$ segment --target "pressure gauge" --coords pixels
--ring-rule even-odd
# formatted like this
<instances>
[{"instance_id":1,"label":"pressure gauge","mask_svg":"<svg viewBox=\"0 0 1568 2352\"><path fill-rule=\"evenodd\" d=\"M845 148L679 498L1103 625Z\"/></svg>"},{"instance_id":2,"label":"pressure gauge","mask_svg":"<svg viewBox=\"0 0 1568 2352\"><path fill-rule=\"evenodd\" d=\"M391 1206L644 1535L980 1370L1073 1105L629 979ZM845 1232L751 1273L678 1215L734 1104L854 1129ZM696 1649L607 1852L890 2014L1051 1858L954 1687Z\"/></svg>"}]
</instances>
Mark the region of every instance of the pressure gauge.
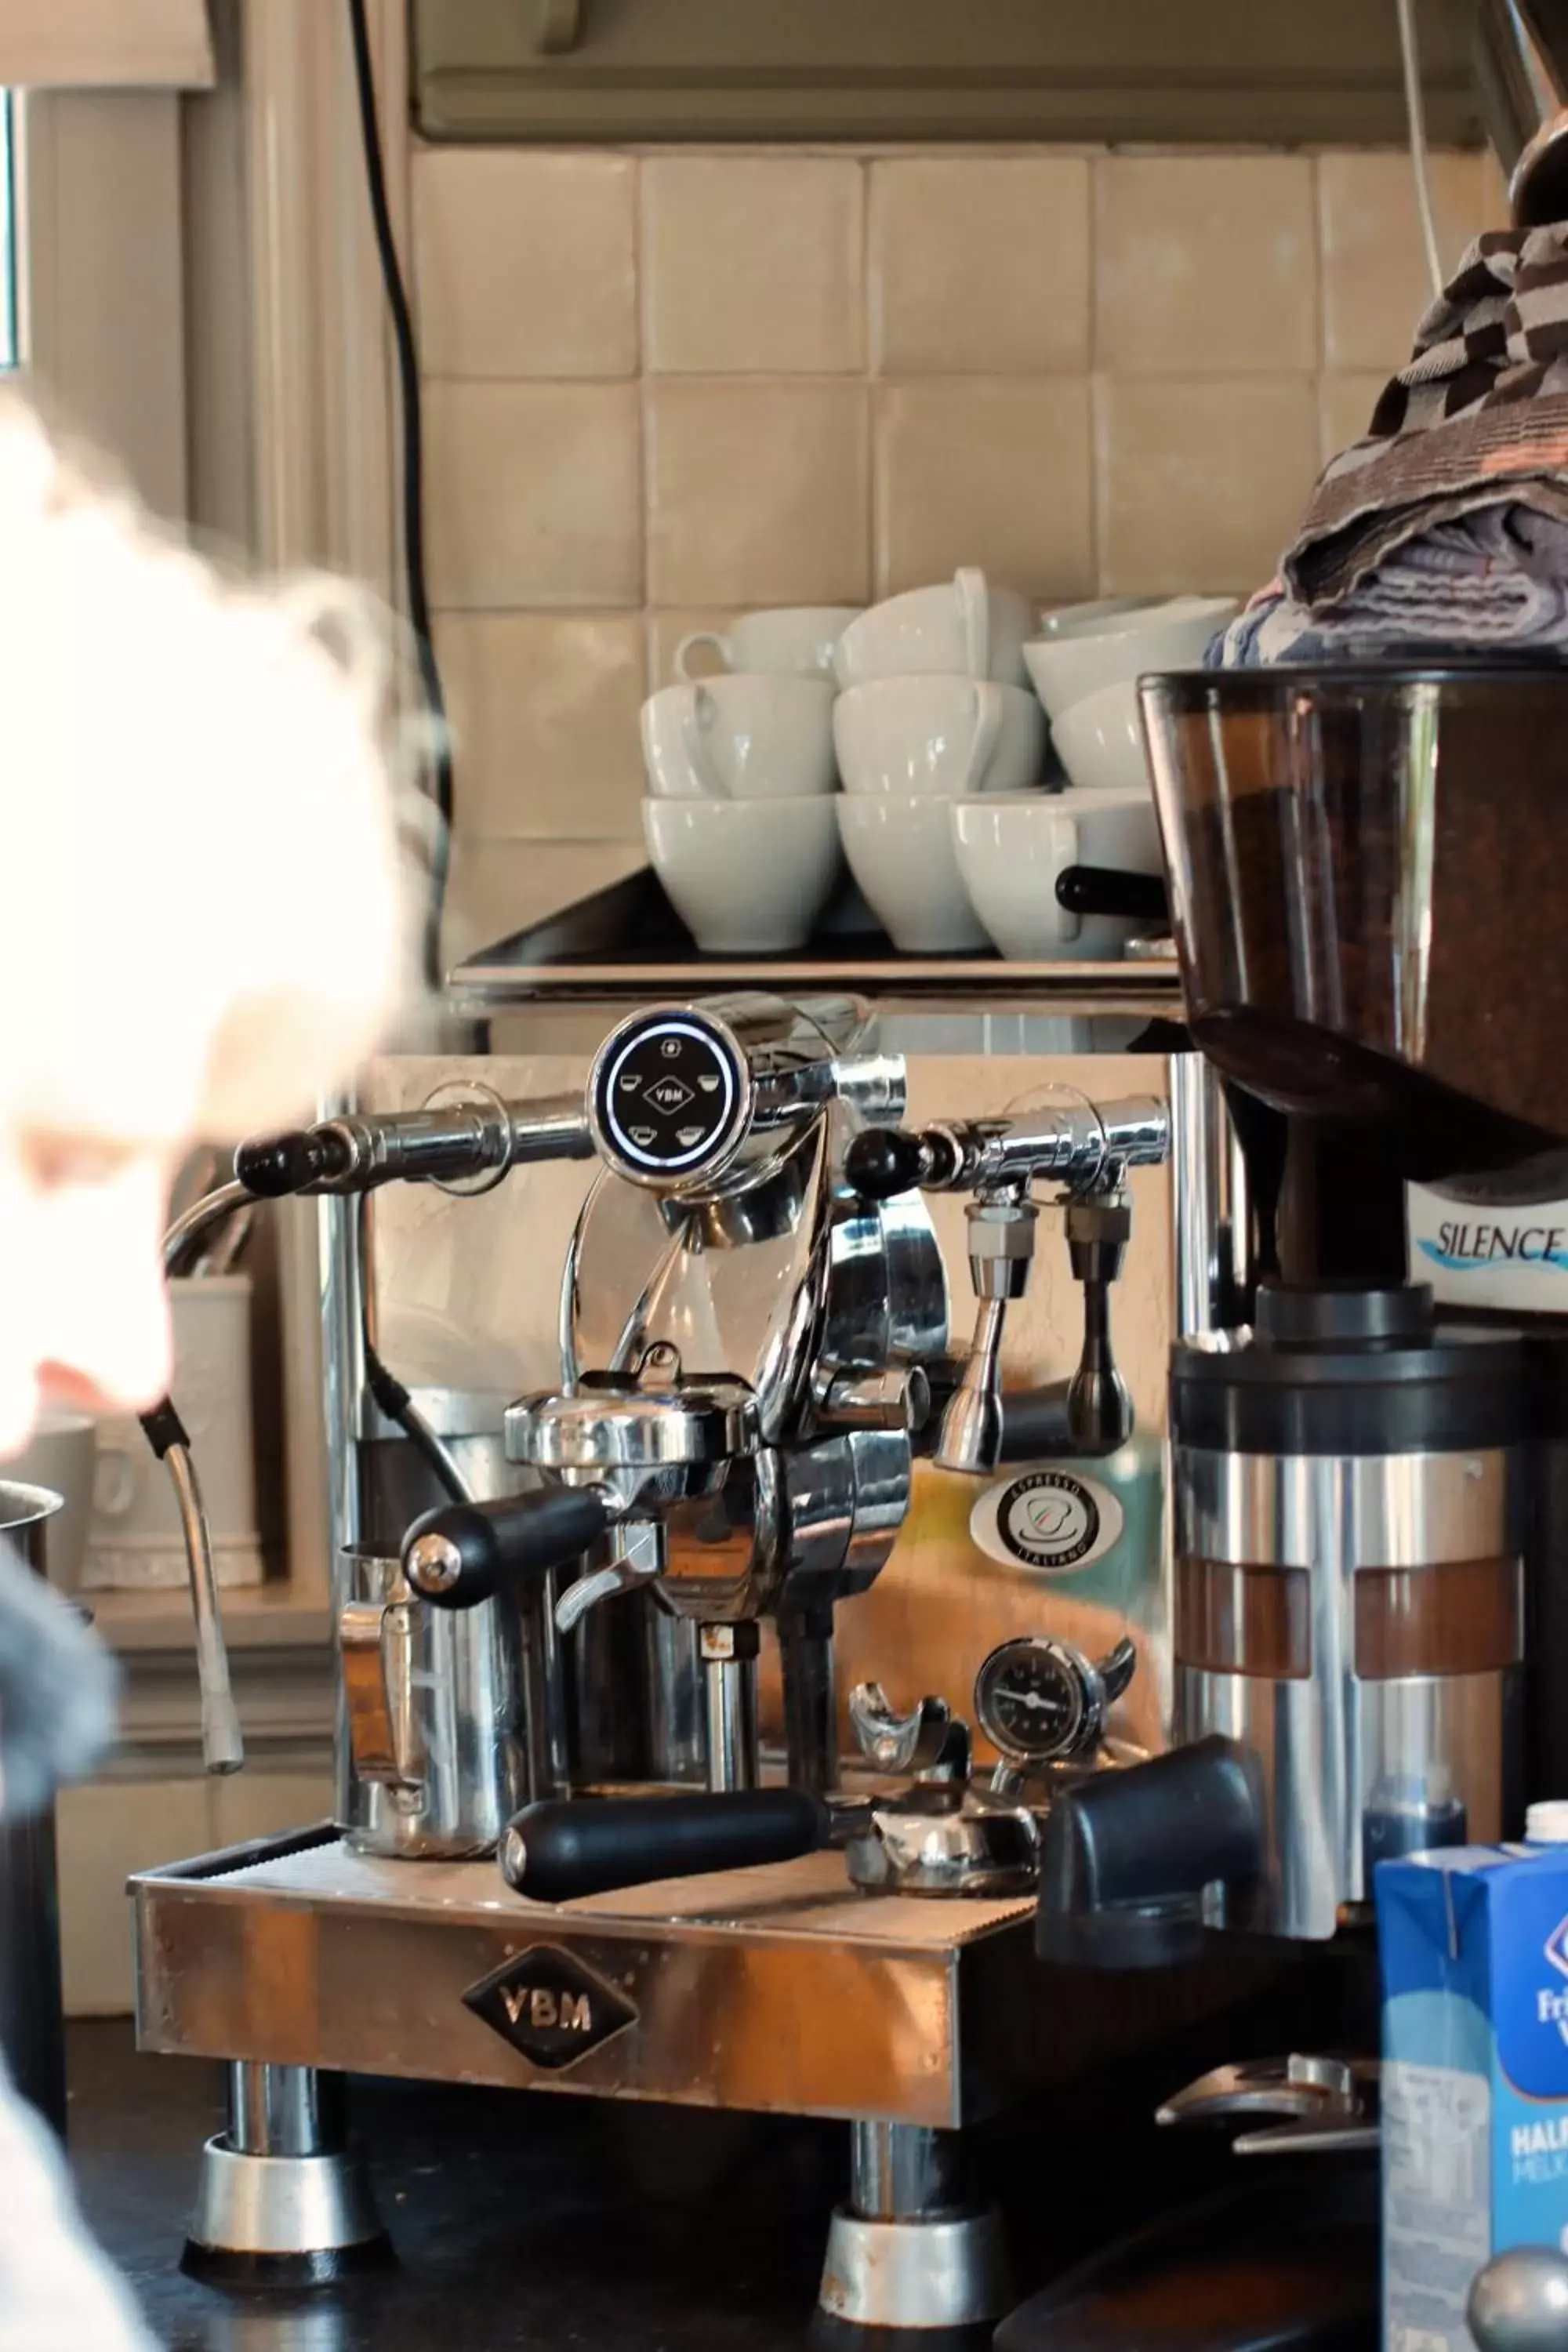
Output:
<instances>
[{"instance_id":1,"label":"pressure gauge","mask_svg":"<svg viewBox=\"0 0 1568 2352\"><path fill-rule=\"evenodd\" d=\"M974 1689L974 1710L981 1727L1005 1761L1018 1769L1063 1760L1094 1748L1103 1736L1111 1702L1126 1688L1135 1668L1136 1654L1131 1642L1123 1641L1103 1660L1094 1664L1069 1643L1027 1635L1005 1643L989 1654L980 1668Z\"/></svg>"}]
</instances>

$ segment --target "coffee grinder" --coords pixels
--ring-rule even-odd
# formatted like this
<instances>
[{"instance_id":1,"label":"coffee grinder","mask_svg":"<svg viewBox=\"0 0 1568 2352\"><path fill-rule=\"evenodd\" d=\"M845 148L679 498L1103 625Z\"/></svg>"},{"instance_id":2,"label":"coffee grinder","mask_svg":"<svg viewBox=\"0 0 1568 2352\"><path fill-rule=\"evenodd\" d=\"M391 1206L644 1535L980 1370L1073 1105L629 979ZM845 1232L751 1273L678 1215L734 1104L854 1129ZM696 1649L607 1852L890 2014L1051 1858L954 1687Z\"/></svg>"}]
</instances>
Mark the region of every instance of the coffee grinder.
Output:
<instances>
[{"instance_id":1,"label":"coffee grinder","mask_svg":"<svg viewBox=\"0 0 1568 2352\"><path fill-rule=\"evenodd\" d=\"M1170 1754L1066 1792L1045 1831L1037 1948L1047 1961L1115 1969L1202 1964L1217 1929L1289 1938L1348 1956L1369 2051L1373 2013L1372 1874L1380 1857L1520 1834L1524 1800L1568 1790L1552 1701L1563 1633L1558 1588L1563 1343L1550 1330L1442 1314L1405 1269L1405 1182L1530 1177L1568 1137L1562 911L1542 856L1568 784L1568 680L1548 672L1451 665L1170 675L1140 685L1192 1034L1225 1080L1252 1177L1253 1260L1237 1328L1177 1341L1171 1370L1175 1736ZM1370 2326L1376 2248L1376 2178L1326 2167L1318 2199L1294 2175L1289 2212L1247 2188L1205 2257L1226 2277L1216 2346L1337 2344L1349 2278ZM1243 2151L1376 2148L1374 2067L1303 2059L1224 2071L1171 2102L1161 2119L1244 2117ZM1058 2342L1087 2296L1111 2331L1128 2274L1110 2262L1016 2313L997 2339L1012 2352ZM1303 2291L1283 2335L1261 2275L1302 2265L1301 2207L1339 2245L1332 2297Z\"/></svg>"}]
</instances>

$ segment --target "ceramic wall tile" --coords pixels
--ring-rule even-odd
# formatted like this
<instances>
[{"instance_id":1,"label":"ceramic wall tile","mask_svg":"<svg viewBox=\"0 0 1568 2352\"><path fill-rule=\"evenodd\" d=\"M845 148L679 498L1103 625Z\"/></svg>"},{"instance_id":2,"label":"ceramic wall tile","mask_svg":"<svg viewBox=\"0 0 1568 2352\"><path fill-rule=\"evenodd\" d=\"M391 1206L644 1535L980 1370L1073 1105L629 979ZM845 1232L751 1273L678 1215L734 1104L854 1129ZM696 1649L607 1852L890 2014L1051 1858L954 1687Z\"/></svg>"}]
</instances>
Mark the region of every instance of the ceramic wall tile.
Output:
<instances>
[{"instance_id":1,"label":"ceramic wall tile","mask_svg":"<svg viewBox=\"0 0 1568 2352\"><path fill-rule=\"evenodd\" d=\"M630 157L584 151L553 154L520 149L416 145L413 160L413 219L418 318L423 365L431 375L467 378L579 378L631 376L638 365L636 247L636 164Z\"/></svg>"},{"instance_id":2,"label":"ceramic wall tile","mask_svg":"<svg viewBox=\"0 0 1568 2352\"><path fill-rule=\"evenodd\" d=\"M1094 594L1089 385L1083 377L892 383L879 388L877 431L877 593L881 595L950 576L960 564L972 563L1046 600Z\"/></svg>"},{"instance_id":3,"label":"ceramic wall tile","mask_svg":"<svg viewBox=\"0 0 1568 2352\"><path fill-rule=\"evenodd\" d=\"M647 866L642 841L584 841L568 836L553 841L528 841L477 835L459 830L455 834L442 926L441 955L448 967L523 928L552 915Z\"/></svg>"},{"instance_id":4,"label":"ceramic wall tile","mask_svg":"<svg viewBox=\"0 0 1568 2352\"><path fill-rule=\"evenodd\" d=\"M635 384L436 382L426 393L427 563L432 604L462 609L633 605L642 595L641 490L638 398Z\"/></svg>"},{"instance_id":5,"label":"ceramic wall tile","mask_svg":"<svg viewBox=\"0 0 1568 2352\"><path fill-rule=\"evenodd\" d=\"M887 160L871 164L869 292L873 365L887 374L1082 373L1089 366L1090 163L1086 157L968 158Z\"/></svg>"},{"instance_id":6,"label":"ceramic wall tile","mask_svg":"<svg viewBox=\"0 0 1568 2352\"><path fill-rule=\"evenodd\" d=\"M1101 500L1107 531L1100 585L1105 593L1247 592L1271 577L1319 469L1317 402L1311 377L1110 380L1101 389Z\"/></svg>"},{"instance_id":7,"label":"ceramic wall tile","mask_svg":"<svg viewBox=\"0 0 1568 2352\"><path fill-rule=\"evenodd\" d=\"M1385 374L1374 371L1324 374L1319 385L1320 457L1324 463L1369 432L1375 405L1388 380Z\"/></svg>"},{"instance_id":8,"label":"ceramic wall tile","mask_svg":"<svg viewBox=\"0 0 1568 2352\"><path fill-rule=\"evenodd\" d=\"M1418 227L1409 159L1401 152L1349 152L1326 153L1317 161L1321 252L1323 256L1323 362L1332 371L1393 369L1409 358L1417 322L1434 296ZM1451 272L1468 245L1488 223L1489 192L1479 153L1436 153L1429 158L1429 175L1441 261L1446 274Z\"/></svg>"},{"instance_id":9,"label":"ceramic wall tile","mask_svg":"<svg viewBox=\"0 0 1568 2352\"><path fill-rule=\"evenodd\" d=\"M437 639L454 738L456 823L464 831L493 837L641 839L637 803L643 789L637 717L644 691L644 632L640 615L552 615L510 613L441 615L437 624Z\"/></svg>"},{"instance_id":10,"label":"ceramic wall tile","mask_svg":"<svg viewBox=\"0 0 1568 2352\"><path fill-rule=\"evenodd\" d=\"M864 385L663 379L647 389L648 590L654 604L727 605L858 602L869 588L868 399Z\"/></svg>"},{"instance_id":11,"label":"ceramic wall tile","mask_svg":"<svg viewBox=\"0 0 1568 2352\"><path fill-rule=\"evenodd\" d=\"M1120 374L1272 373L1316 364L1318 301L1311 162L1287 155L1110 156L1096 164L1096 365Z\"/></svg>"},{"instance_id":12,"label":"ceramic wall tile","mask_svg":"<svg viewBox=\"0 0 1568 2352\"><path fill-rule=\"evenodd\" d=\"M656 372L695 373L850 373L864 365L864 168L857 160L823 157L697 157L661 154L643 165L643 272L648 365Z\"/></svg>"}]
</instances>

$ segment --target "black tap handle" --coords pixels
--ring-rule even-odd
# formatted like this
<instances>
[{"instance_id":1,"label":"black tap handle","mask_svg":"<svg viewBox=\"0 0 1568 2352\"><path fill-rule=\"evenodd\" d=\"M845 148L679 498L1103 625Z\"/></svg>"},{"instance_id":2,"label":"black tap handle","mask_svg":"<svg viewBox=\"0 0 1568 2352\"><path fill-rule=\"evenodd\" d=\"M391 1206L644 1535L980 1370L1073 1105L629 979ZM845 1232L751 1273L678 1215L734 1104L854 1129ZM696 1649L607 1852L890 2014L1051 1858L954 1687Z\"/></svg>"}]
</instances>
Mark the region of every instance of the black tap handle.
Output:
<instances>
[{"instance_id":1,"label":"black tap handle","mask_svg":"<svg viewBox=\"0 0 1568 2352\"><path fill-rule=\"evenodd\" d=\"M502 1873L512 1888L531 1898L557 1904L653 1881L697 1875L790 1860L826 1845L831 1817L824 1801L797 1788L778 1788L731 1793L542 1801L527 1805L511 1820L500 1844Z\"/></svg>"},{"instance_id":2,"label":"black tap handle","mask_svg":"<svg viewBox=\"0 0 1568 2352\"><path fill-rule=\"evenodd\" d=\"M343 1139L330 1129L300 1129L247 1140L238 1145L234 1157L234 1177L260 1198L281 1198L300 1192L310 1185L346 1174L351 1155Z\"/></svg>"},{"instance_id":3,"label":"black tap handle","mask_svg":"<svg viewBox=\"0 0 1568 2352\"><path fill-rule=\"evenodd\" d=\"M1079 865L1064 867L1056 879L1056 894L1060 907L1078 916L1105 916L1164 923L1169 921L1168 894L1163 877L1113 868Z\"/></svg>"},{"instance_id":4,"label":"black tap handle","mask_svg":"<svg viewBox=\"0 0 1568 2352\"><path fill-rule=\"evenodd\" d=\"M859 1197L871 1201L889 1200L920 1185L927 1167L927 1153L920 1135L896 1129L869 1128L852 1139L845 1153L844 1172L847 1184Z\"/></svg>"},{"instance_id":5,"label":"black tap handle","mask_svg":"<svg viewBox=\"0 0 1568 2352\"><path fill-rule=\"evenodd\" d=\"M407 1530L402 1555L405 1580L426 1601L438 1607L466 1610L492 1596L503 1584L542 1574L581 1555L606 1530L611 1517L603 1498L593 1490L552 1486L495 1501L443 1505L425 1514Z\"/></svg>"},{"instance_id":6,"label":"black tap handle","mask_svg":"<svg viewBox=\"0 0 1568 2352\"><path fill-rule=\"evenodd\" d=\"M1073 1434L1069 1414L1069 1381L1062 1380L1031 1389L1003 1391L1001 1399L1001 1431L998 1466L1065 1454L1071 1451Z\"/></svg>"}]
</instances>

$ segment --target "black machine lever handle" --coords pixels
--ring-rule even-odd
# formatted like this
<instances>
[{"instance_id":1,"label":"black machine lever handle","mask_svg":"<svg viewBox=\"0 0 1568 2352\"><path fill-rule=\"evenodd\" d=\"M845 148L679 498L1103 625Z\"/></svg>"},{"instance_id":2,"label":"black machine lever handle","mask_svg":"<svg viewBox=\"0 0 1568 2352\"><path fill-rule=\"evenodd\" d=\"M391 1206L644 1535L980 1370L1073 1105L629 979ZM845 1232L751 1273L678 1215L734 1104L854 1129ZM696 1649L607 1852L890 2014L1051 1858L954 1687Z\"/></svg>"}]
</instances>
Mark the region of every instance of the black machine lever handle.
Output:
<instances>
[{"instance_id":1,"label":"black machine lever handle","mask_svg":"<svg viewBox=\"0 0 1568 2352\"><path fill-rule=\"evenodd\" d=\"M1080 865L1064 867L1056 880L1056 896L1062 909L1079 916L1100 916L1168 923L1169 903L1164 878L1122 869Z\"/></svg>"},{"instance_id":2,"label":"black machine lever handle","mask_svg":"<svg viewBox=\"0 0 1568 2352\"><path fill-rule=\"evenodd\" d=\"M595 1489L555 1486L493 1501L440 1506L417 1519L405 1535L402 1557L405 1580L424 1600L438 1607L467 1610L489 1598L506 1583L542 1575L583 1554L610 1526L613 1514L605 1497Z\"/></svg>"},{"instance_id":3,"label":"black machine lever handle","mask_svg":"<svg viewBox=\"0 0 1568 2352\"><path fill-rule=\"evenodd\" d=\"M532 1899L557 1904L650 1882L787 1861L828 1845L833 1815L824 1801L796 1788L778 1788L730 1793L539 1801L521 1809L503 1834L499 1853L504 1876L516 1891Z\"/></svg>"},{"instance_id":4,"label":"black machine lever handle","mask_svg":"<svg viewBox=\"0 0 1568 2352\"><path fill-rule=\"evenodd\" d=\"M1204 1891L1216 1883L1238 1894L1260 1879L1264 1867L1263 1795L1257 1759L1235 1741L1214 1736L1064 1790L1050 1808L1041 1843L1036 1950L1047 1961L1094 1969L1128 1969L1166 1966L1192 1958L1203 1950Z\"/></svg>"}]
</instances>

